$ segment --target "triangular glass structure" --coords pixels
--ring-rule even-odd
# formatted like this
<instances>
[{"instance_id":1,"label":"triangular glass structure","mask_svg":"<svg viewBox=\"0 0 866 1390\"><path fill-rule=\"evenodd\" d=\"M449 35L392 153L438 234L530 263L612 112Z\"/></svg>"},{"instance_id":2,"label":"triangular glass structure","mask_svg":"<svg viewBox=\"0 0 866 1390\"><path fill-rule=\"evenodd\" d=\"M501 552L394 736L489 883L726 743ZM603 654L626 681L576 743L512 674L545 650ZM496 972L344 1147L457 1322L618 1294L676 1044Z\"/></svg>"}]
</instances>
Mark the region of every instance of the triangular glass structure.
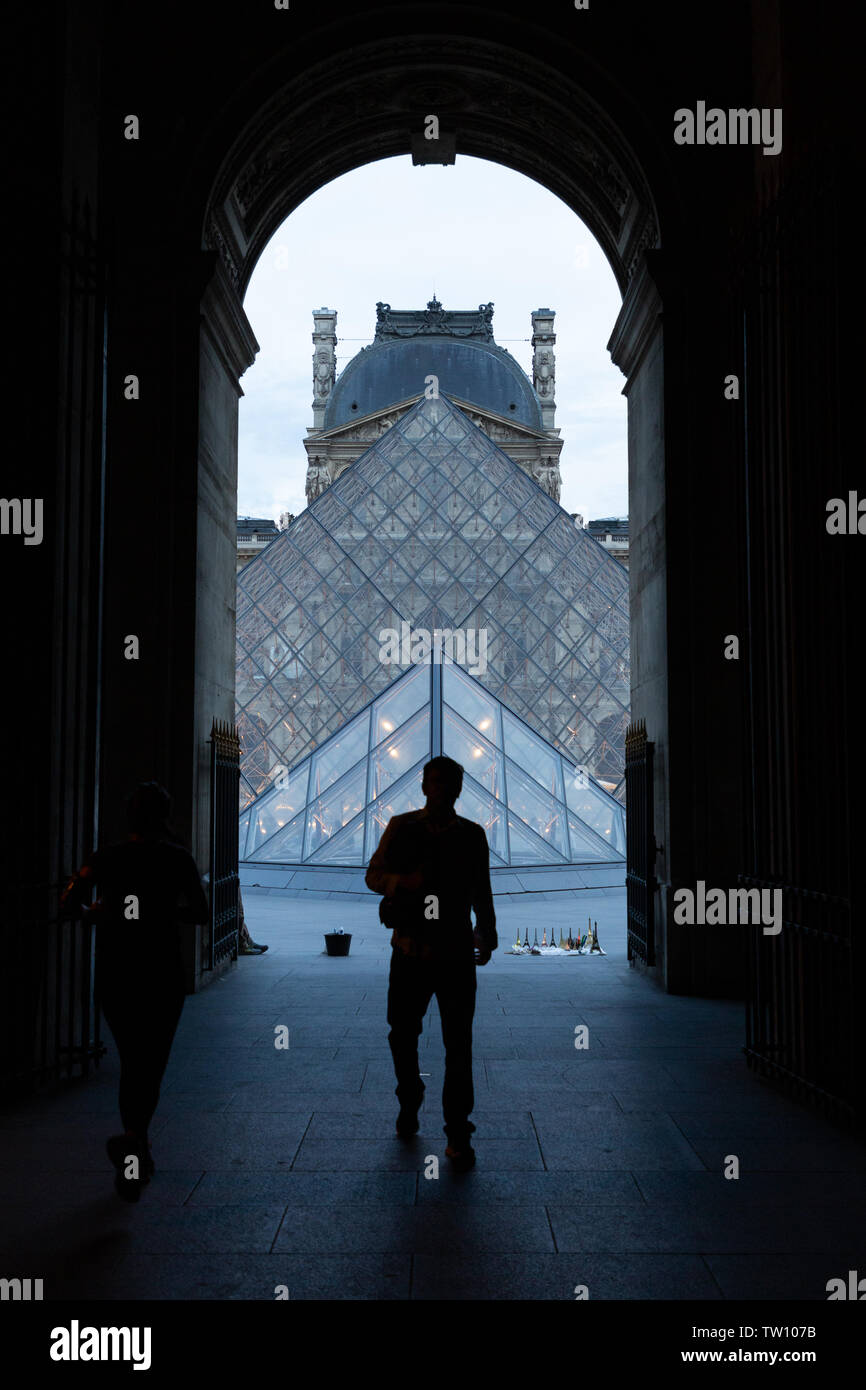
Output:
<instances>
[{"instance_id":1,"label":"triangular glass structure","mask_svg":"<svg viewBox=\"0 0 866 1390\"><path fill-rule=\"evenodd\" d=\"M250 807L241 817L240 859L257 863L361 866L369 861L391 816L423 806L421 783L423 765L433 754L446 753L464 766L464 782L457 813L484 826L494 866L597 864L623 860L625 843L624 809L620 803L507 709L457 663L431 660L410 670Z\"/></svg>"},{"instance_id":2,"label":"triangular glass structure","mask_svg":"<svg viewBox=\"0 0 866 1390\"><path fill-rule=\"evenodd\" d=\"M241 810L249 808L289 768L294 768L338 732L361 741L360 725L349 735L348 726L402 671L380 660L382 629L444 629L487 633L486 664L476 681L494 700L619 799L624 800L624 736L629 717L628 572L585 531L446 397L420 400L238 575L236 702L242 753ZM487 778L499 775L497 759L489 755Z\"/></svg>"}]
</instances>

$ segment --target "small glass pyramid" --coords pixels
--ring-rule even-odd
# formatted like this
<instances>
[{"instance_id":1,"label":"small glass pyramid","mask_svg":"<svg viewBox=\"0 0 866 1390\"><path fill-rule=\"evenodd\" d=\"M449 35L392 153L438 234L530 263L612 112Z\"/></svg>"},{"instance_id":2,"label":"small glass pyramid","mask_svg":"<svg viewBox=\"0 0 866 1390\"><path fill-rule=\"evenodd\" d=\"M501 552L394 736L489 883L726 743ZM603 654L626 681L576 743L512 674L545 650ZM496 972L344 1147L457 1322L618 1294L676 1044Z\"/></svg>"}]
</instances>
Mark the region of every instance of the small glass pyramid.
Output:
<instances>
[{"instance_id":1,"label":"small glass pyramid","mask_svg":"<svg viewBox=\"0 0 866 1390\"><path fill-rule=\"evenodd\" d=\"M241 810L250 852L259 853L279 831L282 862L351 862L316 855L368 853L369 831L357 828L383 794L420 806L420 774L413 782L407 760L429 757L433 711L442 709L437 742L467 768L461 813L478 797L501 817L489 838L502 846L502 863L572 862L573 846L589 835L580 857L590 856L595 829L588 807L624 801L624 736L629 717L628 572L450 401L441 397L420 400L238 575L236 704L241 746ZM360 763L384 742L368 721L381 717L379 696L410 701L406 667L381 661L381 630L399 630L404 622L414 628L486 631L486 662L468 677L463 667L431 664L411 670L441 674L443 690L420 695L412 717L395 705L388 717L402 731L401 778L391 775L398 759L380 751L362 774ZM578 806L567 794L565 767L576 768L588 800ZM466 716L473 700L487 700L492 724L484 729ZM316 823L341 829L307 839L307 804ZM558 809L548 820L541 808L545 792ZM282 800L279 818L274 805L277 779Z\"/></svg>"},{"instance_id":2,"label":"small glass pyramid","mask_svg":"<svg viewBox=\"0 0 866 1390\"><path fill-rule=\"evenodd\" d=\"M484 826L494 867L601 863L623 859L625 846L624 808L503 706L457 664L432 662L416 665L249 808L241 818L240 860L285 864L360 865L368 863L391 816L423 806L421 783L423 765L435 752L443 752L464 766L464 781L456 812Z\"/></svg>"}]
</instances>

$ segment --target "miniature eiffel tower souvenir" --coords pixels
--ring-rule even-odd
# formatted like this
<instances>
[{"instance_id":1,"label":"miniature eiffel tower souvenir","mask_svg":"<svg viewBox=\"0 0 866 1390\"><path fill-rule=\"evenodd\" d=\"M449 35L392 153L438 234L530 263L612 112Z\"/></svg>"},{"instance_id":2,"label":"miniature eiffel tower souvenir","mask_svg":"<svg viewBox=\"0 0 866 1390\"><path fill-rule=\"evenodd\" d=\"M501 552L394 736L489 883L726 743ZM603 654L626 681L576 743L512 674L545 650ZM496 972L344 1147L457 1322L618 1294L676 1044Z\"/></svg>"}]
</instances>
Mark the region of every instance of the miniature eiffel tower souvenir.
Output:
<instances>
[{"instance_id":1,"label":"miniature eiffel tower souvenir","mask_svg":"<svg viewBox=\"0 0 866 1390\"><path fill-rule=\"evenodd\" d=\"M591 949L591 953L596 953L606 955L606 953L600 946L598 938L597 921L594 925L594 929Z\"/></svg>"}]
</instances>

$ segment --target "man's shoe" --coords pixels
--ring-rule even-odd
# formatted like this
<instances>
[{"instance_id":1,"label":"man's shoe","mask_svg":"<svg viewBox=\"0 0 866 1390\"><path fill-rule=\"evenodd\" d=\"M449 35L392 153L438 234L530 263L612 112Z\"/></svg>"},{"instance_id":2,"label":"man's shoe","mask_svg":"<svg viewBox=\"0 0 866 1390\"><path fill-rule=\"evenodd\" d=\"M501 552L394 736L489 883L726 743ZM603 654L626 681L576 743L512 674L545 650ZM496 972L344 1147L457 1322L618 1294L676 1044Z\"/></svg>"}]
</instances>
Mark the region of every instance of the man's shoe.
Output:
<instances>
[{"instance_id":1,"label":"man's shoe","mask_svg":"<svg viewBox=\"0 0 866 1390\"><path fill-rule=\"evenodd\" d=\"M256 943L250 939L250 945L262 954L268 950L268 945Z\"/></svg>"},{"instance_id":2,"label":"man's shoe","mask_svg":"<svg viewBox=\"0 0 866 1390\"><path fill-rule=\"evenodd\" d=\"M468 1141L459 1148L449 1144L445 1152L451 1163L453 1170L460 1172L467 1171L473 1167L476 1161L475 1153Z\"/></svg>"},{"instance_id":3,"label":"man's shoe","mask_svg":"<svg viewBox=\"0 0 866 1390\"><path fill-rule=\"evenodd\" d=\"M106 1142L106 1152L115 1169L115 1189L119 1196L128 1202L137 1202L143 1189L149 1182L154 1169L153 1160L148 1150L142 1153L134 1136L123 1134L110 1137ZM130 1154L139 1157L141 1177L137 1178L126 1177L124 1170Z\"/></svg>"},{"instance_id":4,"label":"man's shoe","mask_svg":"<svg viewBox=\"0 0 866 1390\"><path fill-rule=\"evenodd\" d=\"M149 1176L142 1179L134 1179L125 1177L122 1171L118 1170L115 1175L114 1186L118 1196L128 1203L138 1202L144 1188L149 1181Z\"/></svg>"},{"instance_id":5,"label":"man's shoe","mask_svg":"<svg viewBox=\"0 0 866 1390\"><path fill-rule=\"evenodd\" d=\"M396 1125L396 1131L399 1137L404 1138L410 1138L418 1132L420 1126L418 1118L417 1111L413 1110L401 1109L397 1118Z\"/></svg>"},{"instance_id":6,"label":"man's shoe","mask_svg":"<svg viewBox=\"0 0 866 1390\"><path fill-rule=\"evenodd\" d=\"M244 943L239 946L238 951L238 955L253 955L257 956L262 954L267 947L258 946L253 943Z\"/></svg>"},{"instance_id":7,"label":"man's shoe","mask_svg":"<svg viewBox=\"0 0 866 1390\"><path fill-rule=\"evenodd\" d=\"M419 1129L418 1112L423 1102L426 1089L421 1082L420 1090L417 1101L411 1106L401 1103L401 1108L396 1123L396 1131L399 1136L405 1138L411 1138Z\"/></svg>"}]
</instances>

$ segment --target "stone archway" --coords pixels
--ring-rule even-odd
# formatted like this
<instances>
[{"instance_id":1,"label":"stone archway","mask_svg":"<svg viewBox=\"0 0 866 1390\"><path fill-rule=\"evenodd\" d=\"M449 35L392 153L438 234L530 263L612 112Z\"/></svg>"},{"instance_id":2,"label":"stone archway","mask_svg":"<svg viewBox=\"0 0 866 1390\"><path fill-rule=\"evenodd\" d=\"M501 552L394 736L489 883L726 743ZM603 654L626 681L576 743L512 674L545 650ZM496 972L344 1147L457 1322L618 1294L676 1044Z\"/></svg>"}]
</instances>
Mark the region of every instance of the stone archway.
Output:
<instances>
[{"instance_id":1,"label":"stone archway","mask_svg":"<svg viewBox=\"0 0 866 1390\"><path fill-rule=\"evenodd\" d=\"M352 47L313 64L291 82L279 85L251 112L219 163L201 220L201 242L210 275L201 310L199 446L200 496L221 498L222 518L210 502L199 510L195 691L196 748L203 751L212 716L233 717L234 627L224 616L234 605L234 504L237 470L237 380L255 356L256 344L241 303L258 256L278 227L299 203L334 177L380 158L409 153L430 112L438 116L441 135L452 140L458 154L495 160L542 183L569 205L595 234L609 261L625 301L607 346L625 375L629 407L632 627L632 714L645 719L657 746L656 823L662 845L668 844L666 775L668 731L664 411L664 377L660 294L647 264L660 254L661 228L657 205L633 147L596 96L548 64L512 46L477 36L457 39L405 38ZM208 825L206 757L199 751L193 824ZM662 881L667 867L656 865Z\"/></svg>"},{"instance_id":2,"label":"stone archway","mask_svg":"<svg viewBox=\"0 0 866 1390\"><path fill-rule=\"evenodd\" d=\"M336 176L375 160L409 152L412 134L421 134L426 113L438 115L442 139L455 136L458 154L477 156L514 168L551 189L588 225L607 255L621 291L625 292L645 250L660 245L658 213L640 165L615 124L594 99L549 66L490 40L438 41L432 58L429 41L417 39L371 44L345 54L340 62L330 56L275 93L259 110L224 158L209 199L204 224L203 245L218 251L232 283L243 297L256 260L277 228L301 201Z\"/></svg>"}]
</instances>

